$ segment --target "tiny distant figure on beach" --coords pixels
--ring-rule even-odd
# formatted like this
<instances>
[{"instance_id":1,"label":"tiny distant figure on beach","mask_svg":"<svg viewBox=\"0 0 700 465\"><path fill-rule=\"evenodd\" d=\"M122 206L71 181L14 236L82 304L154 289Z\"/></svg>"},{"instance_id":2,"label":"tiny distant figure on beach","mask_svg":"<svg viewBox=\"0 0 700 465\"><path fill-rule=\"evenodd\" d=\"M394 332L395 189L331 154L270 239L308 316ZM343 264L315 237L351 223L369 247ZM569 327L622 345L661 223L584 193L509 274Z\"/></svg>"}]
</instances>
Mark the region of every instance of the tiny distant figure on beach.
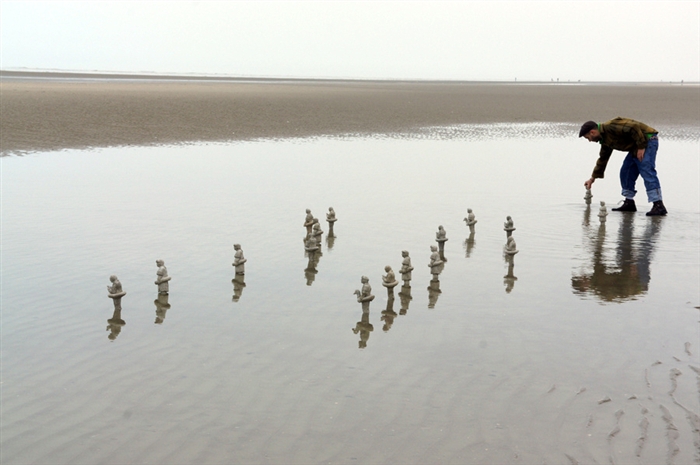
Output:
<instances>
[{"instance_id":1,"label":"tiny distant figure on beach","mask_svg":"<svg viewBox=\"0 0 700 465\"><path fill-rule=\"evenodd\" d=\"M591 142L597 142L601 144L599 156L591 177L583 183L586 189L590 189L595 180L604 177L604 172L613 150L628 152L622 164L620 172L620 180L622 188L622 194L625 199L622 205L611 210L625 212L636 212L634 197L636 193L635 186L637 179L640 175L644 181L648 199L653 205L647 216L657 216L666 215L667 211L663 203L660 185L655 166L656 156L658 148L658 131L643 123L627 118L618 117L604 123L597 123L593 121L588 121L582 125L579 135Z\"/></svg>"}]
</instances>

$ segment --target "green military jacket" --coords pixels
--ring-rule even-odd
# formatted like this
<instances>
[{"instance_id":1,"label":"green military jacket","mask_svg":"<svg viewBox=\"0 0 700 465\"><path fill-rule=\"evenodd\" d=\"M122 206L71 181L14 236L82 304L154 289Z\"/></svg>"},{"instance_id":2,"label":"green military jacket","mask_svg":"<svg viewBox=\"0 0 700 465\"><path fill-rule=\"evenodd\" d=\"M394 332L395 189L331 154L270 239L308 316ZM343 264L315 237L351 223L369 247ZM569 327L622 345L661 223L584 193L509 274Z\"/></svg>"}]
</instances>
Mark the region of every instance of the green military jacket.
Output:
<instances>
[{"instance_id":1,"label":"green military jacket","mask_svg":"<svg viewBox=\"0 0 700 465\"><path fill-rule=\"evenodd\" d=\"M613 150L618 150L628 152L639 149L646 148L648 139L654 135L658 134L657 130L643 123L627 118L617 117L614 119L598 125L601 136L600 142L601 146L598 160L592 174L592 178L603 178L606 167Z\"/></svg>"}]
</instances>

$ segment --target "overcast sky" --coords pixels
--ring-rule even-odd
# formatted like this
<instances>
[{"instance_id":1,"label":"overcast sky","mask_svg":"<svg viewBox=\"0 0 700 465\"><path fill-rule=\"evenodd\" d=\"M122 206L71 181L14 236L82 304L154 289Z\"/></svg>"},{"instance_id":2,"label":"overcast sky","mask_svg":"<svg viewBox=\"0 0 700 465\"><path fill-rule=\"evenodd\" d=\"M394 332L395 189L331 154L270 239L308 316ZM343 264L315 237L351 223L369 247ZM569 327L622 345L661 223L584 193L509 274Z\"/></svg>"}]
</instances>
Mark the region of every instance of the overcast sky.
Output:
<instances>
[{"instance_id":1,"label":"overcast sky","mask_svg":"<svg viewBox=\"0 0 700 465\"><path fill-rule=\"evenodd\" d=\"M498 80L623 81L700 81L700 1L646 1L581 2L497 2L421 2L333 2L265 1L243 2L63 2L1 1L1 69L25 68L96 71L222 74L237 76L339 78Z\"/></svg>"}]
</instances>

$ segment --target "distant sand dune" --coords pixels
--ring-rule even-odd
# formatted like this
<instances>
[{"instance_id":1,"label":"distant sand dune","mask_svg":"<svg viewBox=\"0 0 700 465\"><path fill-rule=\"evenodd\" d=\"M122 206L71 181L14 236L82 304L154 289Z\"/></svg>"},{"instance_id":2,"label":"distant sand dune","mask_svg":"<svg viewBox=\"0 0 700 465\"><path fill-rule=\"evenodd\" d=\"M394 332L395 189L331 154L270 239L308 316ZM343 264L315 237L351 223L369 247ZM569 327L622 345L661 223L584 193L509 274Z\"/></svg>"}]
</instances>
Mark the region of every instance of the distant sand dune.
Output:
<instances>
[{"instance_id":1,"label":"distant sand dune","mask_svg":"<svg viewBox=\"0 0 700 465\"><path fill-rule=\"evenodd\" d=\"M700 92L697 85L614 85L593 85L423 82L333 81L233 81L131 79L81 80L69 76L65 79L5 79L0 83L1 99L2 154L109 146L175 144L202 141L219 141L408 132L424 127L497 122L556 122L579 123L589 119L606 120L622 114L655 125L700 126Z\"/></svg>"}]
</instances>

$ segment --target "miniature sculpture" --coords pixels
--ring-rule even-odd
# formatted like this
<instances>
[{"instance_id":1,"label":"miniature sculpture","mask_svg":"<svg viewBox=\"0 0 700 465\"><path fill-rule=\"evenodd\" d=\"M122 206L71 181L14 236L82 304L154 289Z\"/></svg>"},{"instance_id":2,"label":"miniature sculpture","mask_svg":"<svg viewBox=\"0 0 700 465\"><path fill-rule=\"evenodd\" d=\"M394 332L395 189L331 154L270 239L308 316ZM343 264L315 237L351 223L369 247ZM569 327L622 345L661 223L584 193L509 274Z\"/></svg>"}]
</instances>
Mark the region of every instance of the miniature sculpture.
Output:
<instances>
[{"instance_id":1,"label":"miniature sculpture","mask_svg":"<svg viewBox=\"0 0 700 465\"><path fill-rule=\"evenodd\" d=\"M335 212L333 208L334 207L329 207L329 211L326 215L328 224L329 224L329 230L327 238L328 237L333 237L334 235L334 229L333 231L334 224L337 220Z\"/></svg>"},{"instance_id":2,"label":"miniature sculpture","mask_svg":"<svg viewBox=\"0 0 700 465\"><path fill-rule=\"evenodd\" d=\"M307 235L311 234L314 218L312 214L310 209L306 209L306 215L304 225L306 227L307 231Z\"/></svg>"},{"instance_id":3,"label":"miniature sculpture","mask_svg":"<svg viewBox=\"0 0 700 465\"><path fill-rule=\"evenodd\" d=\"M123 327L126 323L121 317L121 308L115 308L112 318L107 320L108 324L106 328L107 331L111 331L107 338L111 341L114 341L120 333Z\"/></svg>"},{"instance_id":4,"label":"miniature sculpture","mask_svg":"<svg viewBox=\"0 0 700 465\"><path fill-rule=\"evenodd\" d=\"M517 254L518 252L516 244L513 236L509 236L508 239L504 249L504 253L511 256Z\"/></svg>"},{"instance_id":5,"label":"miniature sculpture","mask_svg":"<svg viewBox=\"0 0 700 465\"><path fill-rule=\"evenodd\" d=\"M440 257L438 250L436 246L430 246L431 251L430 262L428 265L431 269L431 273L433 277L432 280L438 280L438 275L442 272L443 266L443 262Z\"/></svg>"},{"instance_id":6,"label":"miniature sculpture","mask_svg":"<svg viewBox=\"0 0 700 465\"><path fill-rule=\"evenodd\" d=\"M388 273L382 277L382 285L387 288L387 291L390 298L393 299L393 289L400 283L395 279L395 274L390 266L387 265L384 270Z\"/></svg>"},{"instance_id":7,"label":"miniature sculpture","mask_svg":"<svg viewBox=\"0 0 700 465\"><path fill-rule=\"evenodd\" d=\"M507 216L506 222L504 224L504 231L506 231L506 234L507 238L511 236L513 231L516 229L514 226L513 220L512 220L511 216Z\"/></svg>"},{"instance_id":8,"label":"miniature sculpture","mask_svg":"<svg viewBox=\"0 0 700 465\"><path fill-rule=\"evenodd\" d=\"M371 286L369 284L369 280L366 276L362 276L361 281L363 285L361 290L357 290L353 293L357 296L357 301L362 303L367 302L371 302L375 296L371 294L372 290Z\"/></svg>"},{"instance_id":9,"label":"miniature sculpture","mask_svg":"<svg viewBox=\"0 0 700 465\"><path fill-rule=\"evenodd\" d=\"M446 233L442 225L440 225L436 234L436 242L438 242L439 250L440 255L443 261L445 261L444 254L444 243L449 240L446 236Z\"/></svg>"},{"instance_id":10,"label":"miniature sculpture","mask_svg":"<svg viewBox=\"0 0 700 465\"><path fill-rule=\"evenodd\" d=\"M605 223L606 222L606 218L608 214L606 206L604 201L600 201L600 209L598 215L599 218L601 223Z\"/></svg>"},{"instance_id":11,"label":"miniature sculpture","mask_svg":"<svg viewBox=\"0 0 700 465\"><path fill-rule=\"evenodd\" d=\"M366 348L367 344L370 334L373 330L373 325L369 321L369 310L368 306L365 310L365 305L369 305L363 303L363 311L361 321L357 322L355 328L351 328L354 334L360 334L360 339L358 342L358 347L361 349Z\"/></svg>"},{"instance_id":12,"label":"miniature sculpture","mask_svg":"<svg viewBox=\"0 0 700 465\"><path fill-rule=\"evenodd\" d=\"M241 275L245 274L245 269L244 264L248 261L244 257L240 244L234 244L235 255L234 256L234 261L232 264L235 268L236 275Z\"/></svg>"},{"instance_id":13,"label":"miniature sculpture","mask_svg":"<svg viewBox=\"0 0 700 465\"><path fill-rule=\"evenodd\" d=\"M116 275L112 275L110 278L111 286L107 286L108 292L108 297L112 299L114 305L115 311L117 310L121 311L121 298L127 294L123 290L121 284Z\"/></svg>"},{"instance_id":14,"label":"miniature sculpture","mask_svg":"<svg viewBox=\"0 0 700 465\"><path fill-rule=\"evenodd\" d=\"M305 250L310 253L312 253L318 250L319 248L319 243L317 239L317 237L312 234L308 235L305 241Z\"/></svg>"},{"instance_id":15,"label":"miniature sculpture","mask_svg":"<svg viewBox=\"0 0 700 465\"><path fill-rule=\"evenodd\" d=\"M585 193L584 199L587 205L589 205L591 204L591 200L593 196L590 188L587 188L586 191L586 195Z\"/></svg>"},{"instance_id":16,"label":"miniature sculpture","mask_svg":"<svg viewBox=\"0 0 700 465\"><path fill-rule=\"evenodd\" d=\"M155 283L158 287L158 295L167 295L169 292L169 282L172 277L168 276L167 269L164 265L164 260L156 260L156 264L158 267L157 274L157 278Z\"/></svg>"},{"instance_id":17,"label":"miniature sculpture","mask_svg":"<svg viewBox=\"0 0 700 465\"><path fill-rule=\"evenodd\" d=\"M406 284L411 281L412 277L412 270L414 269L411 265L411 259L408 251L404 250L402 253L403 260L402 262L402 266L400 270L401 275L404 282Z\"/></svg>"},{"instance_id":18,"label":"miniature sculpture","mask_svg":"<svg viewBox=\"0 0 700 465\"><path fill-rule=\"evenodd\" d=\"M232 301L237 302L239 301L242 294L243 288L246 287L246 283L244 281L244 275L239 275L232 279L233 288L233 292Z\"/></svg>"},{"instance_id":19,"label":"miniature sculpture","mask_svg":"<svg viewBox=\"0 0 700 465\"><path fill-rule=\"evenodd\" d=\"M311 235L316 238L317 243L320 243L323 232L320 227L320 223L319 223L317 218L314 218L314 222L312 227L312 231Z\"/></svg>"},{"instance_id":20,"label":"miniature sculpture","mask_svg":"<svg viewBox=\"0 0 700 465\"><path fill-rule=\"evenodd\" d=\"M473 212L471 208L469 208L467 217L463 218L466 224L469 228L472 233L474 232L474 226L477 222L477 221Z\"/></svg>"},{"instance_id":21,"label":"miniature sculpture","mask_svg":"<svg viewBox=\"0 0 700 465\"><path fill-rule=\"evenodd\" d=\"M172 306L168 303L169 298L168 294L159 294L157 299L154 302L156 309L156 316L154 324L162 324L165 318L167 310Z\"/></svg>"}]
</instances>

